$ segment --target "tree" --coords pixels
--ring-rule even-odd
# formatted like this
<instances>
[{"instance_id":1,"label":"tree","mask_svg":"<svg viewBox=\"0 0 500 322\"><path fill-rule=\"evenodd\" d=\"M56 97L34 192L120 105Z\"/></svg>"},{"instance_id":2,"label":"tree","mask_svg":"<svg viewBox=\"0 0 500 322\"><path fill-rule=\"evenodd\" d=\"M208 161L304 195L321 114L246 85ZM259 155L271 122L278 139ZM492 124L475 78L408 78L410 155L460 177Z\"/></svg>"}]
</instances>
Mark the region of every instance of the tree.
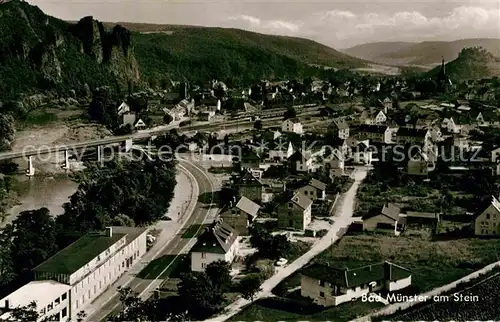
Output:
<instances>
[{"instance_id":1,"label":"tree","mask_svg":"<svg viewBox=\"0 0 500 322\"><path fill-rule=\"evenodd\" d=\"M283 116L284 118L284 120L292 118L295 118L297 115L295 109L293 107L289 107L285 112Z\"/></svg>"},{"instance_id":2,"label":"tree","mask_svg":"<svg viewBox=\"0 0 500 322\"><path fill-rule=\"evenodd\" d=\"M24 211L12 222L12 262L14 267L14 271L18 274L22 274L28 271L44 261L54 254L57 250L56 243L56 228L54 220L47 208L43 208L36 210Z\"/></svg>"},{"instance_id":3,"label":"tree","mask_svg":"<svg viewBox=\"0 0 500 322\"><path fill-rule=\"evenodd\" d=\"M262 121L259 119L254 122L254 127L253 125L254 129L255 129L259 131L262 130L263 126Z\"/></svg>"},{"instance_id":4,"label":"tree","mask_svg":"<svg viewBox=\"0 0 500 322\"><path fill-rule=\"evenodd\" d=\"M224 303L224 298L220 288L216 287L204 272L192 272L188 273L181 274L181 281L179 285L179 294L184 304L185 302L190 315L196 318L203 318L214 314L222 308Z\"/></svg>"},{"instance_id":5,"label":"tree","mask_svg":"<svg viewBox=\"0 0 500 322\"><path fill-rule=\"evenodd\" d=\"M88 108L88 113L91 120L97 121L105 125L109 128L113 130L119 127L118 117L119 95L115 90L108 86L104 86L97 89L93 92L92 100Z\"/></svg>"},{"instance_id":6,"label":"tree","mask_svg":"<svg viewBox=\"0 0 500 322\"><path fill-rule=\"evenodd\" d=\"M263 279L261 275L257 273L253 273L246 276L240 281L239 288L241 293L243 297L244 298L250 301L254 300L256 294L261 290L261 286Z\"/></svg>"},{"instance_id":7,"label":"tree","mask_svg":"<svg viewBox=\"0 0 500 322\"><path fill-rule=\"evenodd\" d=\"M10 316L4 319L0 318L0 322L15 322L22 321L20 322L36 321L39 317L38 311L37 309L36 302L31 302L31 303L25 306L21 307L17 307L11 310L10 312Z\"/></svg>"},{"instance_id":8,"label":"tree","mask_svg":"<svg viewBox=\"0 0 500 322\"><path fill-rule=\"evenodd\" d=\"M208 278L212 283L215 287L219 288L221 292L228 292L232 284L232 279L230 273L230 264L225 261L219 260L211 263L206 267L205 272Z\"/></svg>"},{"instance_id":9,"label":"tree","mask_svg":"<svg viewBox=\"0 0 500 322\"><path fill-rule=\"evenodd\" d=\"M165 114L163 118L163 122L168 125L169 124L173 121L173 117L169 114L167 114L169 113Z\"/></svg>"},{"instance_id":10,"label":"tree","mask_svg":"<svg viewBox=\"0 0 500 322\"><path fill-rule=\"evenodd\" d=\"M10 114L6 114L0 113L0 151L6 150L9 149L14 139L15 131L15 121L12 115Z\"/></svg>"},{"instance_id":11,"label":"tree","mask_svg":"<svg viewBox=\"0 0 500 322\"><path fill-rule=\"evenodd\" d=\"M148 99L146 95L130 95L127 100L127 102L129 105L132 111L134 111L137 113L141 113L147 111L148 107Z\"/></svg>"},{"instance_id":12,"label":"tree","mask_svg":"<svg viewBox=\"0 0 500 322\"><path fill-rule=\"evenodd\" d=\"M8 227L0 230L0 288L10 282L15 278L16 274L15 275L12 259L12 250L14 246L12 244L12 227Z\"/></svg>"},{"instance_id":13,"label":"tree","mask_svg":"<svg viewBox=\"0 0 500 322\"><path fill-rule=\"evenodd\" d=\"M135 321L139 322L144 321L187 321L187 317L183 314L175 314L166 312L163 308L161 300L155 299L149 299L145 301L141 300L136 292L132 291L130 287L119 288L120 300L123 306L122 311L116 315L107 318L107 321Z\"/></svg>"}]
</instances>

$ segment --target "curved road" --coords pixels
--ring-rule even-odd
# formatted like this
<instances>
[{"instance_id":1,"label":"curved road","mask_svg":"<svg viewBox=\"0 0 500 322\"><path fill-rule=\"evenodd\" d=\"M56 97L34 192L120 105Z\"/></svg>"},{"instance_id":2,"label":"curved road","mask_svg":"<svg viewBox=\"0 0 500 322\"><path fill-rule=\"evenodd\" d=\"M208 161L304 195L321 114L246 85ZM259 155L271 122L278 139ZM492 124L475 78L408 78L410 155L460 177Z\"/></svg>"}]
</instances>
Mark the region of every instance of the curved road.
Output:
<instances>
[{"instance_id":1,"label":"curved road","mask_svg":"<svg viewBox=\"0 0 500 322\"><path fill-rule=\"evenodd\" d=\"M172 240L152 258L152 260L166 256L175 256L173 261L159 273L155 273L151 276L145 276L145 278L140 278L136 276L130 281L124 285L131 288L143 299L149 297L156 288L160 286L163 281L161 277L169 267L177 260L179 255L185 252L191 239L181 237L191 225L200 225L200 230L205 220L209 215L211 208L204 204L197 202L194 210L190 216L186 218L180 230ZM194 177L199 187L199 193L213 192L212 182L204 170L193 163L180 159L178 163ZM118 293L114 293L97 311L87 313L86 321L103 321L109 314L118 312L121 308Z\"/></svg>"}]
</instances>

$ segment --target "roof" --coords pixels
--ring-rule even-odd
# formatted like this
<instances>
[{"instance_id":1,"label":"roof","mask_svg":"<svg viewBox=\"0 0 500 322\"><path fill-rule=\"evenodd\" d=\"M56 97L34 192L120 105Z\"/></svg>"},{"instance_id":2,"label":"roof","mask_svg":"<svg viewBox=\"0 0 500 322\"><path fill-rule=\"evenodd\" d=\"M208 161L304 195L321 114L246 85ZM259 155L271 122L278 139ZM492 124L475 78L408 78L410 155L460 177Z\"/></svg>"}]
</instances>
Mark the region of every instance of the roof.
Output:
<instances>
[{"instance_id":1,"label":"roof","mask_svg":"<svg viewBox=\"0 0 500 322\"><path fill-rule=\"evenodd\" d=\"M294 194L290 201L294 203L304 210L308 208L308 207L312 205L313 201L306 196L300 192L298 192Z\"/></svg>"},{"instance_id":2,"label":"roof","mask_svg":"<svg viewBox=\"0 0 500 322\"><path fill-rule=\"evenodd\" d=\"M257 204L244 196L242 196L236 205L236 207L246 213L253 217L256 217L258 212L261 206Z\"/></svg>"},{"instance_id":3,"label":"roof","mask_svg":"<svg viewBox=\"0 0 500 322\"><path fill-rule=\"evenodd\" d=\"M419 129L404 127L400 127L397 132L396 134L397 136L410 137L420 137L424 138L426 135L428 131L427 129Z\"/></svg>"},{"instance_id":4,"label":"roof","mask_svg":"<svg viewBox=\"0 0 500 322\"><path fill-rule=\"evenodd\" d=\"M301 274L318 280L319 280L331 283L341 287L351 288L371 283L371 282L384 280L385 281L391 281L400 280L411 276L411 272L405 268L386 261L386 262L369 265L353 269L340 269L321 264L314 264L303 269Z\"/></svg>"},{"instance_id":5,"label":"roof","mask_svg":"<svg viewBox=\"0 0 500 322\"><path fill-rule=\"evenodd\" d=\"M344 129L348 129L349 127L348 123L343 119L340 120L336 119L333 122L333 124L336 128L340 130Z\"/></svg>"},{"instance_id":6,"label":"roof","mask_svg":"<svg viewBox=\"0 0 500 322\"><path fill-rule=\"evenodd\" d=\"M142 234L148 230L147 228L141 227L137 227L117 226L111 226L113 234L125 234L126 240L126 245L130 244L131 243L135 240Z\"/></svg>"},{"instance_id":7,"label":"roof","mask_svg":"<svg viewBox=\"0 0 500 322\"><path fill-rule=\"evenodd\" d=\"M77 271L107 249L126 236L124 233L113 233L111 237L109 237L105 234L101 233L89 233L76 241L33 269L34 271L41 272L47 272L63 274L71 274Z\"/></svg>"},{"instance_id":8,"label":"roof","mask_svg":"<svg viewBox=\"0 0 500 322\"><path fill-rule=\"evenodd\" d=\"M298 150L290 156L291 157L287 159L290 161L295 161L300 160L300 161L304 160L308 160L312 157L310 152L302 152Z\"/></svg>"},{"instance_id":9,"label":"roof","mask_svg":"<svg viewBox=\"0 0 500 322\"><path fill-rule=\"evenodd\" d=\"M203 234L199 236L197 242L192 248L192 252L214 253L223 254L227 253L231 247L235 242L238 236L238 232L233 228L229 225L225 223L221 220L214 223L211 227L207 227L203 233Z\"/></svg>"},{"instance_id":10,"label":"roof","mask_svg":"<svg viewBox=\"0 0 500 322\"><path fill-rule=\"evenodd\" d=\"M408 211L404 214L406 217L419 218L428 218L433 219L437 217L437 215L436 213L424 212L418 212Z\"/></svg>"},{"instance_id":11,"label":"roof","mask_svg":"<svg viewBox=\"0 0 500 322\"><path fill-rule=\"evenodd\" d=\"M43 280L41 281L33 281L23 286L7 296L0 301L0 307L4 307L6 299L9 303L9 308L14 308L28 306L31 302L35 301L37 305L37 308L41 309L51 303L58 297L67 292L71 289L72 286L51 280Z\"/></svg>"},{"instance_id":12,"label":"roof","mask_svg":"<svg viewBox=\"0 0 500 322\"><path fill-rule=\"evenodd\" d=\"M354 127L353 130L358 132L373 133L385 133L386 129L387 131L388 126L384 125L373 125L365 124L361 124Z\"/></svg>"},{"instance_id":13,"label":"roof","mask_svg":"<svg viewBox=\"0 0 500 322\"><path fill-rule=\"evenodd\" d=\"M300 120L297 118L288 118L290 119L286 119L285 121L289 121L293 123L294 124L300 123Z\"/></svg>"},{"instance_id":14,"label":"roof","mask_svg":"<svg viewBox=\"0 0 500 322\"><path fill-rule=\"evenodd\" d=\"M382 210L380 214L384 215L389 218L394 220L398 220L400 212L400 208L391 203L384 205Z\"/></svg>"},{"instance_id":15,"label":"roof","mask_svg":"<svg viewBox=\"0 0 500 322\"><path fill-rule=\"evenodd\" d=\"M326 189L326 184L318 180L313 178L309 183L309 185L317 189L325 191Z\"/></svg>"}]
</instances>

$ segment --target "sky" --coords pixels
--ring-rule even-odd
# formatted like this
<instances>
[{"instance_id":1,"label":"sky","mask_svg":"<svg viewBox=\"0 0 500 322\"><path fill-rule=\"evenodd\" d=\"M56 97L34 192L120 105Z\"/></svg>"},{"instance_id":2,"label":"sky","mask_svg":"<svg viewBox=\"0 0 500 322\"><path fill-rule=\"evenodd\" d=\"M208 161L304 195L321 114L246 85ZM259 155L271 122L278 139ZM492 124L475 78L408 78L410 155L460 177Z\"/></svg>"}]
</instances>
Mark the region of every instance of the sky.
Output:
<instances>
[{"instance_id":1,"label":"sky","mask_svg":"<svg viewBox=\"0 0 500 322\"><path fill-rule=\"evenodd\" d=\"M137 22L227 27L244 29L264 33L309 38L335 48L340 49L364 43L383 41L408 41L413 42L442 40L447 41L468 38L500 38L500 0L373 0L369 1L353 0L346 1L326 0L287 0L222 0L90 0L28 0L28 2L38 6L48 14L67 20L76 20L90 15L101 21L120 22Z\"/></svg>"}]
</instances>

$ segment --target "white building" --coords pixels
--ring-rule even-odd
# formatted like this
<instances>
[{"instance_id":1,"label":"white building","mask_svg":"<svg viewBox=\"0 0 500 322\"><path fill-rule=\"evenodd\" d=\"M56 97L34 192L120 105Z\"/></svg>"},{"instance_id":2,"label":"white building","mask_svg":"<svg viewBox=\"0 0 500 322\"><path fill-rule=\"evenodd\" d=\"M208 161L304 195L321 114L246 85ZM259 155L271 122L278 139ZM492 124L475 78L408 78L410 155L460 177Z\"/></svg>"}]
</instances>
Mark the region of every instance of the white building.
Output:
<instances>
[{"instance_id":1,"label":"white building","mask_svg":"<svg viewBox=\"0 0 500 322\"><path fill-rule=\"evenodd\" d=\"M125 113L129 113L131 109L130 110L130 106L125 102L123 102L118 106L117 111L117 113L119 116L125 114Z\"/></svg>"},{"instance_id":2,"label":"white building","mask_svg":"<svg viewBox=\"0 0 500 322\"><path fill-rule=\"evenodd\" d=\"M40 314L48 315L58 312L62 321L75 319L78 313L83 310L112 284L126 271L139 261L146 251L146 238L147 230L143 228L121 227L108 227L105 233L89 233L76 241L33 269L35 281L28 284L6 297L16 299L22 294L28 302L36 301ZM47 287L48 292L35 292L40 287ZM9 305L15 304L17 300L11 300ZM52 310L48 309L52 304Z\"/></svg>"},{"instance_id":3,"label":"white building","mask_svg":"<svg viewBox=\"0 0 500 322\"><path fill-rule=\"evenodd\" d=\"M69 320L69 293L71 286L59 282L47 280L49 281L33 281L25 285L1 300L0 301L0 320L9 319L11 310L18 307L25 307L35 302L39 315L37 321L41 321L47 318L51 318L54 320L64 322Z\"/></svg>"},{"instance_id":4,"label":"white building","mask_svg":"<svg viewBox=\"0 0 500 322\"><path fill-rule=\"evenodd\" d=\"M381 124L386 122L387 121L387 117L385 113L384 115L384 111L381 110L376 116L375 119L375 124Z\"/></svg>"},{"instance_id":5,"label":"white building","mask_svg":"<svg viewBox=\"0 0 500 322\"><path fill-rule=\"evenodd\" d=\"M198 240L191 250L191 271L204 271L208 264L221 260L232 263L239 249L238 234L237 230L220 220L211 227L206 229L202 235L198 237Z\"/></svg>"},{"instance_id":6,"label":"white building","mask_svg":"<svg viewBox=\"0 0 500 322\"><path fill-rule=\"evenodd\" d=\"M290 133L303 134L303 128L298 118L291 118L283 121L281 126L282 132L286 133Z\"/></svg>"},{"instance_id":7,"label":"white building","mask_svg":"<svg viewBox=\"0 0 500 322\"><path fill-rule=\"evenodd\" d=\"M386 262L352 269L339 269L321 264L313 264L303 269L301 276L301 296L313 299L314 303L325 307L334 306L360 298L364 295L381 290L392 292L403 289L411 285L411 272L405 268L389 262Z\"/></svg>"}]
</instances>

